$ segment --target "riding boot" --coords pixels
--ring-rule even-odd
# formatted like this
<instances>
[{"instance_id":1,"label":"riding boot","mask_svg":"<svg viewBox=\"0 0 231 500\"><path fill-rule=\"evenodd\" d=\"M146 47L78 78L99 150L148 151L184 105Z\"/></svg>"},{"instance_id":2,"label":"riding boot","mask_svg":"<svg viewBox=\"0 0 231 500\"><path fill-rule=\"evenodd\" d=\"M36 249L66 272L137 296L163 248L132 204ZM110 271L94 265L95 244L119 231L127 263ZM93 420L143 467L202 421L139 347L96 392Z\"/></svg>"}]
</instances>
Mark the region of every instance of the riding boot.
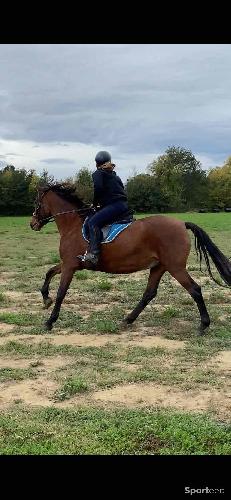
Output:
<instances>
[{"instance_id":1,"label":"riding boot","mask_svg":"<svg viewBox=\"0 0 231 500\"><path fill-rule=\"evenodd\" d=\"M89 249L87 253L83 256L79 256L84 264L85 264L87 268L93 268L97 266L100 251L101 239L101 231L98 227L89 225L89 234L90 240Z\"/></svg>"}]
</instances>

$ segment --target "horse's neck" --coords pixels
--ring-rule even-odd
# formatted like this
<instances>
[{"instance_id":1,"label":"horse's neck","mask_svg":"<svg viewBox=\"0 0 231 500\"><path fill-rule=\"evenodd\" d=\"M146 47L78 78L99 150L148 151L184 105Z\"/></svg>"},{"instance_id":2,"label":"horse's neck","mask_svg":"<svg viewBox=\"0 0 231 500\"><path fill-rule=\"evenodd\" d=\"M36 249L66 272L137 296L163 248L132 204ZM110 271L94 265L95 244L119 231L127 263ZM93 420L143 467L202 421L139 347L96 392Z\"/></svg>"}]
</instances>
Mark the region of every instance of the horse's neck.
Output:
<instances>
[{"instance_id":1,"label":"horse's neck","mask_svg":"<svg viewBox=\"0 0 231 500\"><path fill-rule=\"evenodd\" d=\"M76 231L81 231L82 221L77 211L77 207L67 201L62 199L54 193L51 194L54 196L50 196L48 202L51 215L55 217L55 221L58 229L61 236L68 232L71 228L72 230L74 224L76 227ZM56 216L56 214L60 214L63 212L70 212L66 214ZM75 210L77 212L70 213Z\"/></svg>"}]
</instances>

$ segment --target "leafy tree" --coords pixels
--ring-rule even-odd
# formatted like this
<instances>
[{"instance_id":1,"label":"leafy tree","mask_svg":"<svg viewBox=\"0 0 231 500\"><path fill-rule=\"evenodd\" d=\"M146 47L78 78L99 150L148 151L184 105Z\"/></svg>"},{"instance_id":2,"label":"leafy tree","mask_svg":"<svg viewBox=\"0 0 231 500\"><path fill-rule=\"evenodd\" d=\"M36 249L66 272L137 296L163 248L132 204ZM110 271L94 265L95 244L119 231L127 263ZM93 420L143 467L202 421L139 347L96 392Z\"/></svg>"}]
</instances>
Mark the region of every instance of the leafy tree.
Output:
<instances>
[{"instance_id":1,"label":"leafy tree","mask_svg":"<svg viewBox=\"0 0 231 500\"><path fill-rule=\"evenodd\" d=\"M93 199L93 186L92 173L88 168L84 167L83 168L79 170L79 172L75 175L74 182L76 186L76 190L81 199L87 203L92 203Z\"/></svg>"},{"instance_id":2,"label":"leafy tree","mask_svg":"<svg viewBox=\"0 0 231 500\"><path fill-rule=\"evenodd\" d=\"M149 171L154 175L158 186L167 201L168 209L188 209L195 208L200 205L206 194L207 190L207 181L206 174L202 169L201 164L195 157L191 151L184 148L172 146L168 148L165 153L152 162L148 167Z\"/></svg>"},{"instance_id":3,"label":"leafy tree","mask_svg":"<svg viewBox=\"0 0 231 500\"><path fill-rule=\"evenodd\" d=\"M211 208L219 207L217 208L231 207L231 156L226 161L222 167L216 167L210 170L208 175L209 189L209 203Z\"/></svg>"},{"instance_id":4,"label":"leafy tree","mask_svg":"<svg viewBox=\"0 0 231 500\"><path fill-rule=\"evenodd\" d=\"M40 175L39 177L40 177L39 183L40 185L44 185L49 184L54 182L54 176L48 173L48 172L45 168Z\"/></svg>"},{"instance_id":5,"label":"leafy tree","mask_svg":"<svg viewBox=\"0 0 231 500\"><path fill-rule=\"evenodd\" d=\"M9 165L0 170L0 213L6 215L11 215L15 214L18 215L30 213L33 207L33 203L32 200L33 196L29 194L29 188L33 175L32 171L28 172L24 169L16 170L13 165Z\"/></svg>"},{"instance_id":6,"label":"leafy tree","mask_svg":"<svg viewBox=\"0 0 231 500\"><path fill-rule=\"evenodd\" d=\"M136 211L142 212L146 212L150 211L152 212L161 211L165 209L166 202L156 183L154 176L147 174L139 174L128 179L126 184L126 188L128 199L129 207Z\"/></svg>"}]
</instances>

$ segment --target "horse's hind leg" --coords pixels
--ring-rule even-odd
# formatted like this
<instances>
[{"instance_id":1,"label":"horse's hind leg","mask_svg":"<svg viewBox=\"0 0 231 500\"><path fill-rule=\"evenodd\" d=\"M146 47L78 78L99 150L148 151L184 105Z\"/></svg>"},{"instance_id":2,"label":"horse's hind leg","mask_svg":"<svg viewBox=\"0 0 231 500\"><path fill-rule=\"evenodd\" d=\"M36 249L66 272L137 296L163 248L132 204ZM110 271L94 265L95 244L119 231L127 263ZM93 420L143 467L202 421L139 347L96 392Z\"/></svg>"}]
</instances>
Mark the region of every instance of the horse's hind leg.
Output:
<instances>
[{"instance_id":1,"label":"horse's hind leg","mask_svg":"<svg viewBox=\"0 0 231 500\"><path fill-rule=\"evenodd\" d=\"M151 269L146 290L145 291L142 298L133 311L125 318L124 323L130 324L134 322L139 315L153 298L157 295L157 292L158 288L161 278L165 271L165 269L161 264L157 264L157 266Z\"/></svg>"},{"instance_id":2,"label":"horse's hind leg","mask_svg":"<svg viewBox=\"0 0 231 500\"><path fill-rule=\"evenodd\" d=\"M194 281L186 270L185 268L181 270L173 272L169 271L174 278L187 290L196 303L200 314L201 322L199 331L200 335L203 335L204 331L210 324L210 318L204 302L204 300L201 291L201 287Z\"/></svg>"},{"instance_id":3,"label":"horse's hind leg","mask_svg":"<svg viewBox=\"0 0 231 500\"><path fill-rule=\"evenodd\" d=\"M41 289L42 297L43 297L44 309L48 309L51 305L53 302L53 301L49 295L49 287L51 280L56 274L60 274L61 272L61 263L59 263L59 264L50 268L46 274L45 280L43 285Z\"/></svg>"}]
</instances>

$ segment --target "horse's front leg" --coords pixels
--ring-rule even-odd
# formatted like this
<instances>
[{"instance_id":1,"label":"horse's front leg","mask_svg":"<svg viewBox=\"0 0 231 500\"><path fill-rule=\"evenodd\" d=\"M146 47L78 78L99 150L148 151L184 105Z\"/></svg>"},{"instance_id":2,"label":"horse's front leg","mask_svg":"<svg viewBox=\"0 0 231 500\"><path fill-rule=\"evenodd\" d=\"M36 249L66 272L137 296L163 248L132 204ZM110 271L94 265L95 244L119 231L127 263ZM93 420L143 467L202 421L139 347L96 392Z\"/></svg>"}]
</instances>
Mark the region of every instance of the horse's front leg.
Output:
<instances>
[{"instance_id":1,"label":"horse's front leg","mask_svg":"<svg viewBox=\"0 0 231 500\"><path fill-rule=\"evenodd\" d=\"M44 308L47 309L50 307L53 302L53 301L49 295L49 286L52 279L56 274L60 274L61 272L61 263L60 263L50 268L46 274L45 280L41 289L41 293L43 298Z\"/></svg>"},{"instance_id":2,"label":"horse's front leg","mask_svg":"<svg viewBox=\"0 0 231 500\"><path fill-rule=\"evenodd\" d=\"M58 319L61 306L73 277L75 270L74 268L66 267L63 264L62 267L60 282L54 307L49 319L45 322L45 326L47 330L51 330L54 322Z\"/></svg>"}]
</instances>

